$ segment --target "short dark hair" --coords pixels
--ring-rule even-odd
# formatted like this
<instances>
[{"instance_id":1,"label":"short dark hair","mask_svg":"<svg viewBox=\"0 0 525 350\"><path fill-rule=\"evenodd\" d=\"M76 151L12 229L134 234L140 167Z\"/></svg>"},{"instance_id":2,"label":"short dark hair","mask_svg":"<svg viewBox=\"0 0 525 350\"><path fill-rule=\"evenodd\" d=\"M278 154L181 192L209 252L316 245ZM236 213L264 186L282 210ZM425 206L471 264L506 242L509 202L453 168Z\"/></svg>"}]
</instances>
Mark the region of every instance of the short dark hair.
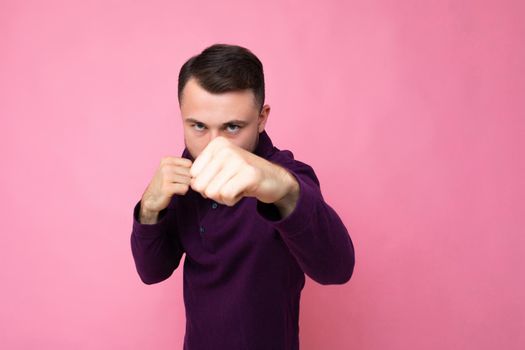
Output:
<instances>
[{"instance_id":1,"label":"short dark hair","mask_svg":"<svg viewBox=\"0 0 525 350\"><path fill-rule=\"evenodd\" d=\"M178 81L178 98L180 107L183 89L187 82L191 77L195 78L201 87L211 93L218 93L250 89L254 92L255 104L261 112L264 104L265 94L265 89L263 67L261 62L249 49L239 46L219 43L206 48L199 54L192 57L186 61L180 69Z\"/></svg>"}]
</instances>

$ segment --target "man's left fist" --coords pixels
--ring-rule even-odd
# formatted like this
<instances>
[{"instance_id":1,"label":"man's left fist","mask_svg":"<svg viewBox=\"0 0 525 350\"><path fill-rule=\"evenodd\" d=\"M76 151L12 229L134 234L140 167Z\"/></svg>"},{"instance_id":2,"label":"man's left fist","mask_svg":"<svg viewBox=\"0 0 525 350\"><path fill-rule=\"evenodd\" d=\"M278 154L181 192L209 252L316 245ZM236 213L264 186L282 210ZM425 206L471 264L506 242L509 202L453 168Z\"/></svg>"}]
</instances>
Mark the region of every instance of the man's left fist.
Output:
<instances>
[{"instance_id":1,"label":"man's left fist","mask_svg":"<svg viewBox=\"0 0 525 350\"><path fill-rule=\"evenodd\" d=\"M284 212L289 212L294 207L297 200L299 188L298 184L294 177L284 168L268 161L230 142L227 138L219 136L212 140L195 160L190 170L191 180L190 185L192 189L215 201L232 207L243 197L255 197L259 200L266 203L275 203L280 208L285 205L288 209Z\"/></svg>"}]
</instances>

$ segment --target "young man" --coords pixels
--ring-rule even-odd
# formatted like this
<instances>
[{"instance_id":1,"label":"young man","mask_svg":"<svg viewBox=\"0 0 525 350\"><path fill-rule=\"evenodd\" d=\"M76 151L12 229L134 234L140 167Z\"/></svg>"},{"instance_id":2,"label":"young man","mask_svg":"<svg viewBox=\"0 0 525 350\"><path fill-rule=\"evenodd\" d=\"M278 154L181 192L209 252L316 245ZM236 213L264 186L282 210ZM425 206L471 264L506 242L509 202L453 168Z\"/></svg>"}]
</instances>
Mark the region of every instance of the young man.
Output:
<instances>
[{"instance_id":1,"label":"young man","mask_svg":"<svg viewBox=\"0 0 525 350\"><path fill-rule=\"evenodd\" d=\"M182 66L179 76L178 96L184 130L185 149L180 157L168 156L163 158L153 178L134 208L131 247L137 271L142 281L147 284L158 283L168 278L178 266L184 252L183 288L186 312L185 350L215 349L236 350L259 349L299 349L299 305L306 274L320 284L344 284L350 279L354 268L354 247L347 230L337 214L323 199L318 179L310 166L295 159L292 152L276 148L264 129L271 107L264 103L264 80L262 63L247 48L217 43L190 59Z\"/></svg>"}]
</instances>

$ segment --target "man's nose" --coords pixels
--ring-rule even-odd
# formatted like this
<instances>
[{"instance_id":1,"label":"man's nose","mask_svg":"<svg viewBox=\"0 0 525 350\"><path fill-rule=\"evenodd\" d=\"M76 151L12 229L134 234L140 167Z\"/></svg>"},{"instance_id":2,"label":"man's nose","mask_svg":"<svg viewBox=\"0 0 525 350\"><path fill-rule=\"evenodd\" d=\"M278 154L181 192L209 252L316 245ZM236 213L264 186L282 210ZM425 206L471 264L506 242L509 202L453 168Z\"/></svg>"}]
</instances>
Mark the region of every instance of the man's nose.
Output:
<instances>
[{"instance_id":1,"label":"man's nose","mask_svg":"<svg viewBox=\"0 0 525 350\"><path fill-rule=\"evenodd\" d=\"M210 140L208 141L211 141L216 138L216 137L220 135L219 132L219 130L211 129L210 130Z\"/></svg>"}]
</instances>

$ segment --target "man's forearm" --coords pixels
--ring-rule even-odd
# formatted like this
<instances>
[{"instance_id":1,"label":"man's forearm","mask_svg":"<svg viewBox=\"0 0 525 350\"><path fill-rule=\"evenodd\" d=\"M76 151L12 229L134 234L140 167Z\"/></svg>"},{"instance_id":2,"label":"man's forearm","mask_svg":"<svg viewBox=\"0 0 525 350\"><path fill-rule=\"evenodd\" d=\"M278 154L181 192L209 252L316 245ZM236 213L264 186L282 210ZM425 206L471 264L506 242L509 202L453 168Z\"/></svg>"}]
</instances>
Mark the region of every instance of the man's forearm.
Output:
<instances>
[{"instance_id":1,"label":"man's forearm","mask_svg":"<svg viewBox=\"0 0 525 350\"><path fill-rule=\"evenodd\" d=\"M156 224L158 221L158 217L159 213L158 212L145 210L141 205L140 213L139 218L141 224Z\"/></svg>"},{"instance_id":2,"label":"man's forearm","mask_svg":"<svg viewBox=\"0 0 525 350\"><path fill-rule=\"evenodd\" d=\"M286 169L282 168L288 175L287 177L289 182L289 190L283 198L279 200L274 203L280 212L281 218L285 218L294 210L298 200L299 196L300 188L298 183L296 179Z\"/></svg>"}]
</instances>

